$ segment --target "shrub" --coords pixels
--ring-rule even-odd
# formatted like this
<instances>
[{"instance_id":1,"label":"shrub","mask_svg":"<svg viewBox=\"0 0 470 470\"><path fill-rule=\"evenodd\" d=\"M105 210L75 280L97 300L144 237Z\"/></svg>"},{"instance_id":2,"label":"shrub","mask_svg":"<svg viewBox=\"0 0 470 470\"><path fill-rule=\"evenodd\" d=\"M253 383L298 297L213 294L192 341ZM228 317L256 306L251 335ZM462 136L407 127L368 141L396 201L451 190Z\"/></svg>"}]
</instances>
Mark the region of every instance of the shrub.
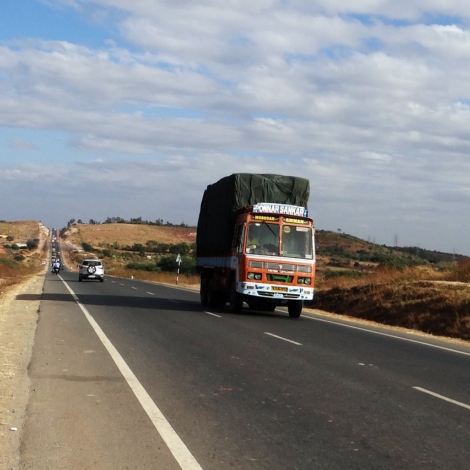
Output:
<instances>
[{"instance_id":1,"label":"shrub","mask_svg":"<svg viewBox=\"0 0 470 470\"><path fill-rule=\"evenodd\" d=\"M127 268L135 270L142 270L150 272L160 272L161 270L159 266L158 266L154 263L145 263L135 262L131 262L126 265Z\"/></svg>"},{"instance_id":2,"label":"shrub","mask_svg":"<svg viewBox=\"0 0 470 470\"><path fill-rule=\"evenodd\" d=\"M26 243L28 250L32 250L37 248L39 243L39 239L28 239Z\"/></svg>"},{"instance_id":3,"label":"shrub","mask_svg":"<svg viewBox=\"0 0 470 470\"><path fill-rule=\"evenodd\" d=\"M354 278L358 278L363 276L362 272L359 271L340 270L336 271L327 271L325 274L325 280L328 279L343 277L356 279Z\"/></svg>"},{"instance_id":4,"label":"shrub","mask_svg":"<svg viewBox=\"0 0 470 470\"><path fill-rule=\"evenodd\" d=\"M15 268L19 265L16 262L10 259L6 258L0 258L0 264L7 266L11 268Z\"/></svg>"},{"instance_id":5,"label":"shrub","mask_svg":"<svg viewBox=\"0 0 470 470\"><path fill-rule=\"evenodd\" d=\"M164 256L158 261L157 265L160 267L162 271L171 272L176 272L178 268L178 264L175 256ZM179 268L180 273L187 275L195 274L196 270L196 263L194 259L190 257L186 256L182 256L182 260L181 264Z\"/></svg>"},{"instance_id":6,"label":"shrub","mask_svg":"<svg viewBox=\"0 0 470 470\"><path fill-rule=\"evenodd\" d=\"M83 249L87 252L89 252L91 253L96 251L91 245L85 242L83 242L82 245Z\"/></svg>"}]
</instances>

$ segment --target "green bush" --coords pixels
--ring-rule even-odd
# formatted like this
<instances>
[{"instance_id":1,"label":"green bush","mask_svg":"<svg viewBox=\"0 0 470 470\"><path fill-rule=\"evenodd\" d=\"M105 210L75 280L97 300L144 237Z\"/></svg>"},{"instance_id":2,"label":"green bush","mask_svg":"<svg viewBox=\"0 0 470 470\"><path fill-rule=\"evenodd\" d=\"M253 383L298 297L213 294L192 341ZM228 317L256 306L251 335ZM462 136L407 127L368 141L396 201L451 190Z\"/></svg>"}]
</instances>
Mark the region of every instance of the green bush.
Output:
<instances>
[{"instance_id":1,"label":"green bush","mask_svg":"<svg viewBox=\"0 0 470 470\"><path fill-rule=\"evenodd\" d=\"M176 256L163 256L157 263L161 270L167 272L177 272L178 267L178 263L176 261ZM182 274L189 275L195 274L196 270L196 264L195 259L188 256L182 256L182 261L178 271Z\"/></svg>"},{"instance_id":2,"label":"green bush","mask_svg":"<svg viewBox=\"0 0 470 470\"><path fill-rule=\"evenodd\" d=\"M19 266L18 265L14 260L6 258L0 258L0 264L6 265L7 266L11 268L15 268Z\"/></svg>"},{"instance_id":3,"label":"green bush","mask_svg":"<svg viewBox=\"0 0 470 470\"><path fill-rule=\"evenodd\" d=\"M28 239L26 243L28 249L31 250L35 249L37 248L39 243L39 239Z\"/></svg>"},{"instance_id":4,"label":"green bush","mask_svg":"<svg viewBox=\"0 0 470 470\"><path fill-rule=\"evenodd\" d=\"M137 270L142 270L150 272L160 272L161 270L159 266L158 266L154 263L149 263L131 262L126 265L127 268Z\"/></svg>"},{"instance_id":5,"label":"green bush","mask_svg":"<svg viewBox=\"0 0 470 470\"><path fill-rule=\"evenodd\" d=\"M24 260L25 258L25 257L19 254L17 255L15 255L14 258L16 261L20 262Z\"/></svg>"}]
</instances>

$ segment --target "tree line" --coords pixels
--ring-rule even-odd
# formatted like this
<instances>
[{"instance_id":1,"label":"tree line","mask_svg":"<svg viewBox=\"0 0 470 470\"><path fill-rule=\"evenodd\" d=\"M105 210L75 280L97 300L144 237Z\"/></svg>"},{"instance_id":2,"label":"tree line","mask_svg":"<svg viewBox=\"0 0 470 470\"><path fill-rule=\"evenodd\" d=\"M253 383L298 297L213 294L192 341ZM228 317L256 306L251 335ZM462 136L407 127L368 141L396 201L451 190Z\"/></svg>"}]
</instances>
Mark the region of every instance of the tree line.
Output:
<instances>
[{"instance_id":1,"label":"tree line","mask_svg":"<svg viewBox=\"0 0 470 470\"><path fill-rule=\"evenodd\" d=\"M127 220L121 217L107 217L104 222L97 221L93 219L89 219L89 221L85 222L81 219L76 220L74 217L67 222L67 226L70 227L71 225L88 223L89 225L110 224L114 224L118 223L125 224L140 224L144 225L165 226L170 226L191 227L183 221L179 224L175 224L168 221L164 222L164 219L156 219L155 221L143 220L141 216L136 218L131 218Z\"/></svg>"}]
</instances>

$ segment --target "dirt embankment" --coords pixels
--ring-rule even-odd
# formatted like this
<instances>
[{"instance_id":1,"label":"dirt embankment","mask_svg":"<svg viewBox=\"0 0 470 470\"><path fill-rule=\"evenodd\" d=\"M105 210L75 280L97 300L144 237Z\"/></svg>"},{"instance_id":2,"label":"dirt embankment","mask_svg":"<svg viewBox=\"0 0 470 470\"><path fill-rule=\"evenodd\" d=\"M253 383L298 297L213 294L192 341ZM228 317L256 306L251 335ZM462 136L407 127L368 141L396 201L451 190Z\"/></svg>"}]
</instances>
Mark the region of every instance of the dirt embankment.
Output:
<instances>
[{"instance_id":1,"label":"dirt embankment","mask_svg":"<svg viewBox=\"0 0 470 470\"><path fill-rule=\"evenodd\" d=\"M470 285L462 282L448 282L431 280L409 281L402 280L381 284L371 284L349 287L339 287L317 291L312 307L348 316L372 321L382 324L416 330L433 335L455 338L470 341Z\"/></svg>"}]
</instances>

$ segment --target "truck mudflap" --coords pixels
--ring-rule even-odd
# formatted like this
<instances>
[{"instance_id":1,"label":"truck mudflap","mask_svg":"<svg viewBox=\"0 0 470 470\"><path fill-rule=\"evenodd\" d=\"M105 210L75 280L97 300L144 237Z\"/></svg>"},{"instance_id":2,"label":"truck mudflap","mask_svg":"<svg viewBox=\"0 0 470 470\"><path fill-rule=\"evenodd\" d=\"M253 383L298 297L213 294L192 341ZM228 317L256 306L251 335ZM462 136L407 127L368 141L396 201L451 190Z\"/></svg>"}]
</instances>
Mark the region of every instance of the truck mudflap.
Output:
<instances>
[{"instance_id":1,"label":"truck mudflap","mask_svg":"<svg viewBox=\"0 0 470 470\"><path fill-rule=\"evenodd\" d=\"M249 296L251 296L281 300L313 300L314 294L314 287L294 286L284 286L276 284L268 284L252 282L239 282L237 286L237 292Z\"/></svg>"}]
</instances>

